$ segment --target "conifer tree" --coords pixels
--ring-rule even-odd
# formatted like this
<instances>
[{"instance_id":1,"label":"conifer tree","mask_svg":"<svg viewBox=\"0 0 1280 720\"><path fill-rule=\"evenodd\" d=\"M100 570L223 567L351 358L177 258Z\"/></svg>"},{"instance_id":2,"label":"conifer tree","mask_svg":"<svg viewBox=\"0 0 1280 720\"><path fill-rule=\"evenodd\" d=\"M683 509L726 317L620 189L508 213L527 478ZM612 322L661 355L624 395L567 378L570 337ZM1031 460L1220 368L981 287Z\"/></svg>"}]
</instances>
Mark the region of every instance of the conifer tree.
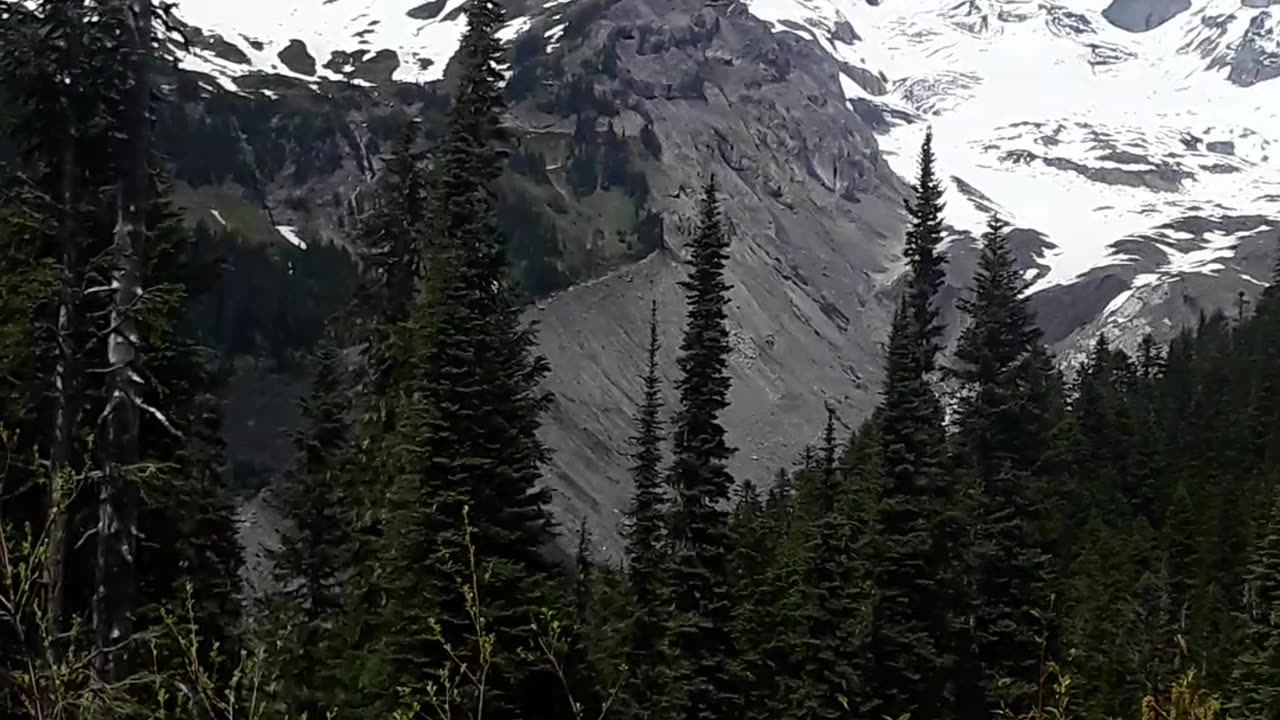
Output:
<instances>
[{"instance_id":1,"label":"conifer tree","mask_svg":"<svg viewBox=\"0 0 1280 720\"><path fill-rule=\"evenodd\" d=\"M426 239L420 230L427 217L427 182L421 154L414 146L419 134L417 122L411 121L405 124L386 157L373 202L359 229L367 277L362 287L361 306L376 322L393 324L405 320L422 275L426 249L420 245Z\"/></svg>"},{"instance_id":2,"label":"conifer tree","mask_svg":"<svg viewBox=\"0 0 1280 720\"><path fill-rule=\"evenodd\" d=\"M849 515L848 498L844 496L843 473L837 463L837 447L834 412L829 406L820 451L817 477L816 512L809 586L813 595L813 608L809 621L805 678L807 711L815 718L846 718L860 703L858 685L864 648L860 624L862 606L866 598L858 596L862 579L857 567L853 531Z\"/></svg>"},{"instance_id":3,"label":"conifer tree","mask_svg":"<svg viewBox=\"0 0 1280 720\"><path fill-rule=\"evenodd\" d=\"M805 674L813 604L808 575L811 563L810 527L804 522L791 489L792 477L781 468L752 527L747 525L747 514L738 512L734 522L735 616L733 632L740 699L745 717L757 719L797 716L809 707ZM752 507L751 496L745 493L739 508Z\"/></svg>"},{"instance_id":4,"label":"conifer tree","mask_svg":"<svg viewBox=\"0 0 1280 720\"><path fill-rule=\"evenodd\" d=\"M546 400L538 386L547 370L545 360L535 354L533 332L522 324L509 275L506 251L495 221L491 186L500 173L499 152L502 113L499 29L503 9L493 0L476 0L467 6L467 29L457 56L459 79L431 204L430 240L424 282L402 331L405 355L415 360L396 387L396 426L387 445L391 483L379 562L387 599L381 618L381 650L370 655L371 669L386 682L436 671L444 657L441 639L458 649L472 630L461 587L468 582L468 559L472 552L485 563L482 592L490 628L503 636L510 651L494 657L496 684L486 689L492 711L550 712L564 699L555 677L520 660L515 650L529 645L528 626L548 600L550 564L543 552L552 534L547 491L538 484L546 452L536 433ZM377 691L383 712L395 698L391 686ZM470 519L471 533L464 532L464 511Z\"/></svg>"},{"instance_id":5,"label":"conifer tree","mask_svg":"<svg viewBox=\"0 0 1280 720\"><path fill-rule=\"evenodd\" d=\"M1162 532L1162 549L1168 582L1173 627L1178 637L1198 655L1205 650L1198 642L1200 632L1209 629L1202 626L1210 620L1202 615L1202 596L1197 587L1202 575L1199 532L1197 526L1197 520L1190 496L1184 484L1179 483L1171 494L1172 498ZM1171 672L1178 676L1185 669L1181 663L1176 663Z\"/></svg>"},{"instance_id":6,"label":"conifer tree","mask_svg":"<svg viewBox=\"0 0 1280 720\"><path fill-rule=\"evenodd\" d=\"M352 539L344 511L351 499L343 464L351 437L349 393L342 380L341 356L328 339L315 353L313 385L302 405L302 427L295 437L296 458L294 467L279 486L277 499L283 524L278 547L271 555L276 590L270 607L288 657L283 666L294 713L320 716L324 711L319 696L332 651L331 634L344 604L340 584L351 565Z\"/></svg>"},{"instance_id":7,"label":"conifer tree","mask_svg":"<svg viewBox=\"0 0 1280 720\"><path fill-rule=\"evenodd\" d=\"M176 358L187 352L189 390L181 387L177 378L184 375L163 372L171 380L168 412L172 422L187 430L179 446L165 453L162 442L177 441L165 430L144 425L142 440L149 453L172 457L172 465L161 465L145 487L147 494L139 521L141 533L139 574L141 607L138 613L139 628L156 628L162 624L161 612L186 609L189 601L193 616L179 615L192 623L201 659L214 679L226 680L230 669L213 661L234 657L241 649L243 549L235 516L235 503L222 475L225 464L219 399L213 395L214 383L200 372L207 359L206 350L176 343L162 351ZM154 354L149 370L160 370Z\"/></svg>"},{"instance_id":8,"label":"conifer tree","mask_svg":"<svg viewBox=\"0 0 1280 720\"><path fill-rule=\"evenodd\" d=\"M584 517L579 525L574 561L575 569L573 598L574 602L574 620L569 650L565 663L566 682L576 717L585 720L599 716L602 704L600 683L592 663L591 633L599 624L597 616L599 610L596 589L598 581L598 569L595 563L591 534Z\"/></svg>"},{"instance_id":9,"label":"conifer tree","mask_svg":"<svg viewBox=\"0 0 1280 720\"><path fill-rule=\"evenodd\" d=\"M1123 667L1124 674L1132 676L1122 681L1122 687L1126 687L1126 695L1134 693L1134 688L1143 695L1161 698L1172 684L1180 656L1179 636L1175 614L1175 601L1171 593L1168 563L1156 552L1151 552L1153 532L1144 518L1139 517L1135 522L1135 536L1143 541L1134 546L1146 551L1139 555L1140 575L1129 591L1133 614L1132 627L1127 629L1132 639L1129 650L1131 656Z\"/></svg>"},{"instance_id":10,"label":"conifer tree","mask_svg":"<svg viewBox=\"0 0 1280 720\"><path fill-rule=\"evenodd\" d=\"M851 437L845 451L843 465L847 474L846 488L850 495L848 516L855 533L855 542L860 544L868 538L867 530L871 525L876 502L881 471L879 460L880 445L879 428L880 409L877 409Z\"/></svg>"},{"instance_id":11,"label":"conifer tree","mask_svg":"<svg viewBox=\"0 0 1280 720\"><path fill-rule=\"evenodd\" d=\"M442 369L453 370L443 362L463 362L463 354L451 348L450 331L476 345L473 356L477 383L490 406L484 414L470 409L486 432L478 449L495 457L477 456L493 465L489 477L476 476L472 500L483 513L476 514L478 542L496 542L499 549L541 566L540 544L549 540L550 521L545 508L547 492L536 487L546 452L536 434L546 399L538 387L548 368L544 359L536 354L533 331L521 323L503 241L495 225L491 185L501 173L498 143L503 140L500 60L503 52L496 34L504 16L501 6L492 0L483 0L468 5L468 30L459 55L463 69L457 102L450 114L448 136L443 153L440 181L433 204L440 221L432 225L439 251L429 253L427 295L419 305L424 316L434 322L430 351L441 353ZM469 339L467 330L480 330L481 336Z\"/></svg>"},{"instance_id":12,"label":"conifer tree","mask_svg":"<svg viewBox=\"0 0 1280 720\"><path fill-rule=\"evenodd\" d=\"M670 528L673 553L673 580L677 617L674 640L681 668L680 693L684 705L683 716L689 720L719 718L733 710L728 659L731 650L728 629L731 611L726 584L729 541L727 507L733 480L725 464L731 455L718 415L727 407L730 382L728 371L729 339L726 310L729 287L724 276L728 242L722 222L717 189L713 178L704 188L699 225L689 247L692 268L683 283L688 311L687 322L679 353L679 405L674 425L673 462L669 479L673 492Z\"/></svg>"},{"instance_id":13,"label":"conifer tree","mask_svg":"<svg viewBox=\"0 0 1280 720\"><path fill-rule=\"evenodd\" d=\"M1078 679L1080 711L1088 717L1119 717L1132 712L1136 698L1144 692L1141 675L1137 670L1136 605L1133 600L1143 570L1152 566L1146 541L1130 529L1110 526L1094 516L1083 526L1071 550L1073 555L1064 574L1062 610L1065 646L1080 651L1071 666Z\"/></svg>"},{"instance_id":14,"label":"conifer tree","mask_svg":"<svg viewBox=\"0 0 1280 720\"><path fill-rule=\"evenodd\" d=\"M904 297L897 310L891 331L880 419L881 475L870 550L869 571L874 594L865 681L875 717L951 718L954 693L951 672L957 661L953 640L956 597L947 580L957 539L949 509L954 493L944 465L946 441L941 408L926 378L921 342L910 297Z\"/></svg>"},{"instance_id":15,"label":"conifer tree","mask_svg":"<svg viewBox=\"0 0 1280 720\"><path fill-rule=\"evenodd\" d=\"M421 154L414 146L420 132L416 121L406 122L387 155L373 191L373 198L356 231L364 262L364 271L350 308L335 318L339 337L362 344L363 367L354 389L358 418L347 461L357 482L351 487L344 522L352 529L355 556L352 589L361 588L354 596L373 589L368 573L373 572L378 540L384 520L386 484L379 481L393 474L386 464L390 454L379 451L396 425L394 389L413 365L404 327L423 279L426 248L430 235L427 229L428 181ZM352 602L361 608L357 614L366 614L368 599L353 597Z\"/></svg>"},{"instance_id":16,"label":"conifer tree","mask_svg":"<svg viewBox=\"0 0 1280 720\"><path fill-rule=\"evenodd\" d=\"M663 433L661 383L658 364L659 339L656 300L651 304L646 366L634 437L631 473L634 489L632 504L627 513L628 526L626 532L627 576L634 600L634 612L629 620L627 661L631 674L628 694L636 717L660 716L659 703L666 697L662 681L669 663L664 657L669 621L670 588L669 583L669 557L665 534L667 503L661 470Z\"/></svg>"},{"instance_id":17,"label":"conifer tree","mask_svg":"<svg viewBox=\"0 0 1280 720\"><path fill-rule=\"evenodd\" d=\"M1237 659L1232 678L1232 689L1235 695L1231 713L1245 720L1277 720L1280 716L1280 492L1272 502L1272 509L1256 543L1247 573L1247 611L1244 642L1237 650Z\"/></svg>"},{"instance_id":18,"label":"conifer tree","mask_svg":"<svg viewBox=\"0 0 1280 720\"><path fill-rule=\"evenodd\" d=\"M388 405L395 373L403 366L412 362L397 348L395 328L406 320L423 276L428 234L424 230L427 219L427 179L421 154L413 148L418 135L417 123L407 122L387 156L376 187L371 207L360 223L358 234L364 258L365 273L356 295L354 336L366 343L365 360L368 367L362 394L367 404L364 433L378 435L389 432L395 423Z\"/></svg>"},{"instance_id":19,"label":"conifer tree","mask_svg":"<svg viewBox=\"0 0 1280 720\"><path fill-rule=\"evenodd\" d=\"M770 567L772 557L778 546L773 524L767 516L758 486L749 479L738 485L730 525L732 548L730 560L730 579L733 595L733 615L732 632L735 649L734 668L737 691L742 699L745 715L752 718L766 716L770 705L775 701L773 682L780 679L779 668L772 666L763 651L765 645L776 638L776 627L770 627L768 620L772 596L764 586Z\"/></svg>"},{"instance_id":20,"label":"conifer tree","mask_svg":"<svg viewBox=\"0 0 1280 720\"><path fill-rule=\"evenodd\" d=\"M76 447L84 405L81 346L84 327L81 289L85 286L85 249L77 231L83 221L81 199L84 168L96 165L101 153L85 158L76 137L90 134L81 129L102 112L104 81L89 82L83 57L91 55L93 34L85 33L84 8L68 3L9 4L0 11L0 42L7 50L0 58L0 72L12 119L7 130L17 153L16 168L5 168L7 174L24 166L32 170L30 187L6 177L9 228L27 249L29 261L50 263L56 272L58 316L54 338L40 332L32 337L33 353L54 355L53 367L36 370L47 374L54 404L47 451L50 479L43 505L49 510L49 552L42 575L55 633L63 632L67 577L69 508L84 462ZM39 33L41 27L59 28L60 34ZM15 469L10 467L8 480L14 486ZM36 230L51 226L48 235ZM39 347L47 343L51 350L42 352ZM77 94L73 98L67 90L73 86ZM46 196L52 203L36 202Z\"/></svg>"},{"instance_id":21,"label":"conifer tree","mask_svg":"<svg viewBox=\"0 0 1280 720\"><path fill-rule=\"evenodd\" d=\"M909 221L904 252L910 267L911 274L908 292L913 324L921 335L920 345L923 367L927 374L934 370L937 354L941 348L942 327L939 320L939 311L935 303L936 297L944 282L946 257L939 248L943 240L943 192L941 180L936 174L932 129L926 133L919 155L917 181L914 187L914 199L907 202Z\"/></svg>"},{"instance_id":22,"label":"conifer tree","mask_svg":"<svg viewBox=\"0 0 1280 720\"><path fill-rule=\"evenodd\" d=\"M1023 284L1004 236L1005 223L993 215L988 224L972 294L960 307L972 319L958 340L955 375L962 384L957 437L963 464L970 466L978 482L973 520L976 542L973 553L977 583L973 600L975 643L986 707L993 712L1005 708L1019 715L1029 711L1040 680L1042 614L1049 610L1049 559L1041 546L1044 501L1034 473L1047 450L1053 419L1046 390L1049 384L1040 337L1023 294Z\"/></svg>"},{"instance_id":23,"label":"conifer tree","mask_svg":"<svg viewBox=\"0 0 1280 720\"><path fill-rule=\"evenodd\" d=\"M579 524L579 529L577 535L574 559L575 572L574 591L573 595L576 614L579 618L585 620L590 612L593 604L592 595L592 588L594 565L594 555L591 545L591 536L585 518Z\"/></svg>"},{"instance_id":24,"label":"conifer tree","mask_svg":"<svg viewBox=\"0 0 1280 720\"><path fill-rule=\"evenodd\" d=\"M870 535L868 575L874 592L865 684L877 714L896 717L904 713L933 718L952 718L959 693L960 652L967 644L962 596L965 573L959 563L963 538L958 491L945 466L946 437L941 406L930 384L942 332L935 300L943 282L945 257L939 250L942 239L942 187L935 173L931 131L922 145L914 200L908 204L909 223L904 251L910 266L908 285L895 314L890 333L885 384L878 413L880 478Z\"/></svg>"}]
</instances>

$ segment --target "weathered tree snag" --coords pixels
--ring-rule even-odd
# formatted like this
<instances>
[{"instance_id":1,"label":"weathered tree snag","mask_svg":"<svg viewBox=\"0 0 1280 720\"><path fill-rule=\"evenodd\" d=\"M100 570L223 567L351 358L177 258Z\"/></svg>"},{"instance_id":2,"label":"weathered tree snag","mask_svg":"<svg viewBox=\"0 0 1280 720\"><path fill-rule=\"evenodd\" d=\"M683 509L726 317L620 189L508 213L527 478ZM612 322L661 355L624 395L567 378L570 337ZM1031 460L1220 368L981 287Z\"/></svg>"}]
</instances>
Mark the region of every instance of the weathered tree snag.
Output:
<instances>
[{"instance_id":1,"label":"weathered tree snag","mask_svg":"<svg viewBox=\"0 0 1280 720\"><path fill-rule=\"evenodd\" d=\"M71 501L73 444L79 412L80 372L76 334L80 324L83 276L76 224L76 121L64 97L65 136L61 150L59 186L57 239L62 261L57 324L57 355L53 387L55 410L48 496L49 535L44 582L47 594L47 609L54 633L50 648L54 661L58 658L62 635L67 526L67 507Z\"/></svg>"},{"instance_id":2,"label":"weathered tree snag","mask_svg":"<svg viewBox=\"0 0 1280 720\"><path fill-rule=\"evenodd\" d=\"M109 373L108 398L101 420L105 437L102 473L99 482L99 507L94 620L97 647L96 672L104 681L119 681L129 674L128 653L137 594L135 565L140 494L133 475L139 460L139 441L141 377L137 371L138 341L137 306L143 295L143 270L150 134L149 104L150 100L149 67L151 52L152 0L123 0L125 17L124 54L129 65L129 83L125 91L123 106L120 178L117 187L117 221L114 233L112 284L115 291L110 316L111 330L106 342Z\"/></svg>"}]
</instances>

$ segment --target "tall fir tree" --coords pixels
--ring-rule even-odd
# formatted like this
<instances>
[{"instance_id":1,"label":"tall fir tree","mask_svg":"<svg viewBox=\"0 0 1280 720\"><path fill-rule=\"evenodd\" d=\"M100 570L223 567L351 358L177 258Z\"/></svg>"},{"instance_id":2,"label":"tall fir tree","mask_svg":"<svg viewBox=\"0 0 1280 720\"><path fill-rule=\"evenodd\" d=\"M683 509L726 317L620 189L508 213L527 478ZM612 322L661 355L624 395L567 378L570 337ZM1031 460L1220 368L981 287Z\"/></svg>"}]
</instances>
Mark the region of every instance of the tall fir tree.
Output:
<instances>
[{"instance_id":1,"label":"tall fir tree","mask_svg":"<svg viewBox=\"0 0 1280 720\"><path fill-rule=\"evenodd\" d=\"M628 647L627 662L630 672L628 699L635 717L663 717L661 703L666 696L665 685L670 662L666 659L671 597L669 555L666 534L667 496L662 477L663 405L658 353L660 347L656 301L652 301L650 311L648 341L641 399L636 418L631 471L634 493L627 515L626 541L627 575L634 601L634 610L628 622Z\"/></svg>"},{"instance_id":2,"label":"tall fir tree","mask_svg":"<svg viewBox=\"0 0 1280 720\"><path fill-rule=\"evenodd\" d=\"M429 198L428 177L423 155L414 147L420 133L417 122L407 121L387 155L373 191L373 200L356 228L357 243L363 250L364 270L350 307L333 319L335 337L360 344L362 366L353 390L356 420L347 458L342 459L354 484L348 489L349 504L342 508L344 524L350 529L352 540L352 568L346 595L347 612L340 637L347 649L342 656L353 665L340 673L348 677L359 676L360 658L378 624L369 608L381 604L379 582L374 576L391 505L386 501L395 472L392 453L384 451L397 425L398 389L415 367L408 321L424 280L426 247L431 236L427 226Z\"/></svg>"},{"instance_id":3,"label":"tall fir tree","mask_svg":"<svg viewBox=\"0 0 1280 720\"><path fill-rule=\"evenodd\" d=\"M530 717L553 712L563 698L553 674L526 661L515 651L531 642L528 625L550 599L551 567L544 552L553 535L546 490L538 485L546 453L537 433L546 398L538 387L548 367L535 353L533 331L522 323L509 274L506 252L494 218L492 184L501 172L502 113L499 30L504 12L494 0L477 0L467 6L467 27L458 55L458 85L432 194L430 232L424 284L401 331L406 354L415 360L397 386L396 426L387 445L392 482L379 562L387 590L379 652L372 654L370 672L394 683L394 678L434 672L447 657L441 639L459 649L474 632L467 604L476 602L474 595L463 597L471 554L484 561L480 592L489 628L504 637L506 650L494 655L494 684L485 687L486 707ZM382 711L395 699L392 687L384 685L377 693ZM470 531L463 529L464 512L469 517Z\"/></svg>"},{"instance_id":4,"label":"tall fir tree","mask_svg":"<svg viewBox=\"0 0 1280 720\"><path fill-rule=\"evenodd\" d=\"M593 631L600 626L601 600L597 594L600 578L600 569L596 563L592 535L584 517L579 524L574 560L575 571L573 595L574 608L572 630L567 656L564 662L565 685L573 718L583 720L599 717L605 701L602 696L601 680L596 674L593 659Z\"/></svg>"},{"instance_id":5,"label":"tall fir tree","mask_svg":"<svg viewBox=\"0 0 1280 720\"><path fill-rule=\"evenodd\" d=\"M952 718L963 687L959 679L961 654L968 643L962 587L966 574L961 566L963 533L959 491L945 464L946 439L941 404L930 384L943 334L935 299L944 279L945 256L938 250L942 240L942 185L936 173L931 130L922 145L914 200L908 203L909 224L904 251L909 263L908 284L891 326L885 383L879 410L879 486L870 531L869 577L874 593L865 684L879 714L895 717L907 712L917 717Z\"/></svg>"},{"instance_id":6,"label":"tall fir tree","mask_svg":"<svg viewBox=\"0 0 1280 720\"><path fill-rule=\"evenodd\" d=\"M1133 639L1130 649L1133 663L1131 683L1137 686L1143 696L1162 698L1174 680L1173 670L1177 661L1179 650L1173 598L1170 593L1168 569L1166 565L1158 562L1142 574L1132 588L1130 601L1133 606Z\"/></svg>"},{"instance_id":7,"label":"tall fir tree","mask_svg":"<svg viewBox=\"0 0 1280 720\"><path fill-rule=\"evenodd\" d=\"M292 712L320 717L328 707L321 694L332 685L324 680L334 653L332 636L343 607L342 583L351 566L354 539L344 510L353 499L348 490L349 475L342 463L349 456L351 397L343 379L342 357L331 340L324 341L314 356L314 376L311 389L301 408L302 426L295 436L295 466L278 487L276 501L283 521L278 546L271 554L275 590L269 608L287 658L281 663Z\"/></svg>"},{"instance_id":8,"label":"tall fir tree","mask_svg":"<svg viewBox=\"0 0 1280 720\"><path fill-rule=\"evenodd\" d=\"M843 469L839 465L834 409L828 407L817 469L815 526L812 535L812 557L808 583L814 597L808 632L805 674L807 695L805 699L806 711L816 718L846 718L866 700L859 688L865 644L862 611L867 598L860 594L862 580L854 542L855 538Z\"/></svg>"},{"instance_id":9,"label":"tall fir tree","mask_svg":"<svg viewBox=\"0 0 1280 720\"><path fill-rule=\"evenodd\" d=\"M673 462L669 476L673 496L670 525L676 617L674 645L680 661L680 687L677 693L683 704L682 716L688 720L710 720L734 711L728 659L731 652L729 626L731 611L726 580L729 545L728 503L733 481L726 464L732 453L718 416L728 405L730 382L728 371L729 337L727 322L728 283L725 278L728 245L714 177L704 186L698 229L689 244L691 269L682 285L686 296L687 322L679 353L679 405L674 423Z\"/></svg>"},{"instance_id":10,"label":"tall fir tree","mask_svg":"<svg viewBox=\"0 0 1280 720\"><path fill-rule=\"evenodd\" d=\"M1046 453L1054 421L1047 358L1023 292L1024 285L1005 237L1006 224L994 215L989 220L971 296L960 307L971 319L957 343L955 375L961 384L957 438L961 466L969 466L977 482L973 522L975 541L972 558L977 579L973 601L976 659L980 667L983 704L990 714L1006 709L1021 715L1031 710L1037 696L1043 659L1040 645L1051 592L1049 558L1043 547L1045 504L1036 467Z\"/></svg>"}]
</instances>

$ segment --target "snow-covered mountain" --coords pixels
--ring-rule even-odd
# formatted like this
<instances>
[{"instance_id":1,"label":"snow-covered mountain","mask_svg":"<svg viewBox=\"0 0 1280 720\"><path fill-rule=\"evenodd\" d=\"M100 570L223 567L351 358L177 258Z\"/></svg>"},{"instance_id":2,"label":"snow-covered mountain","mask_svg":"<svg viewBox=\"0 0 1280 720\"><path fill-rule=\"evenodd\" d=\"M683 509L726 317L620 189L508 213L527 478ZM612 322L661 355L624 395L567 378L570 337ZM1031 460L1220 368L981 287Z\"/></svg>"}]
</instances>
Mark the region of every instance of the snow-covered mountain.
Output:
<instances>
[{"instance_id":1,"label":"snow-covered mountain","mask_svg":"<svg viewBox=\"0 0 1280 720\"><path fill-rule=\"evenodd\" d=\"M1280 80L1280 2L1273 0L1062 0L944 0L877 3L798 0L752 0L751 10L777 28L807 33L839 59L872 72L882 83L862 83L843 73L840 81L852 106L870 105L885 117L878 141L894 170L908 177L925 127L934 129L941 165L952 178L948 221L976 233L993 208L1019 226L1042 232L1048 242L1028 273L1033 293L1073 283L1100 269L1141 268L1102 310L1115 329L1136 313L1135 293L1199 274L1231 273L1254 286L1268 280L1230 266L1243 239L1280 228ZM1175 227L1180 220L1203 218L1199 233ZM1228 218L1276 219L1221 227Z\"/></svg>"},{"instance_id":2,"label":"snow-covered mountain","mask_svg":"<svg viewBox=\"0 0 1280 720\"><path fill-rule=\"evenodd\" d=\"M896 118L879 141L895 170L908 176L925 125L933 127L942 167L955 179L948 219L957 226L978 231L992 206L1020 226L1045 232L1051 244L1032 290L1065 283L1116 257L1113 242L1192 214L1267 215L1280 219L1280 85L1249 87L1263 78L1280 76L1280 10L1244 7L1239 0L1205 0L1142 35L1115 27L1103 17L1105 2L1078 0L1054 3L1037 0L945 0L821 6L804 0L754 0L751 10L781 28L801 23L841 59L888 79L888 93L874 95L845 75L841 80L851 101L872 103ZM1230 244L1217 238L1196 257L1174 250L1167 260L1171 273L1205 267ZM843 42L833 34L842 21L868 40ZM1252 47L1269 48L1272 64L1258 65Z\"/></svg>"},{"instance_id":3,"label":"snow-covered mountain","mask_svg":"<svg viewBox=\"0 0 1280 720\"><path fill-rule=\"evenodd\" d=\"M542 300L530 315L541 321L542 349L556 370L548 385L555 398L546 435L555 455L553 480L563 518L590 517L606 543L616 544L614 517L627 498L624 450L650 298L658 298L667 356L679 345L681 242L692 220L696 184L714 171L726 191L726 212L735 233L731 259L734 402L727 415L738 476L765 479L820 430L823 401L833 401L851 426L873 406L892 300L901 275L902 202L924 131L932 126L942 169L948 177L948 220L954 228L946 315L973 273L975 237L992 209L1009 219L1046 337L1068 361L1101 331L1128 345L1149 331L1164 339L1202 312L1249 299L1268 280L1280 222L1280 0L509 0L505 36L513 41L513 121L526 132L522 147L541 158L535 196L552 208L573 200L571 217L615 218L621 196L604 182L581 187L573 168L597 162L600 137L622 146L644 189L630 195L627 213L658 222L659 252ZM191 44L180 60L211 93L274 94L279 89L262 78L281 78L330 99L337 84L376 89L441 81L462 32L464 0L179 0ZM579 220L556 227L568 254L603 252L614 229L577 231ZM395 105L397 92L378 94L380 105Z\"/></svg>"},{"instance_id":4,"label":"snow-covered mountain","mask_svg":"<svg viewBox=\"0 0 1280 720\"><path fill-rule=\"evenodd\" d=\"M1190 216L1280 216L1280 82L1257 86L1280 76L1280 0L883 0L746 0L747 9L777 31L802 34L847 67L838 80L852 111L875 117L879 146L895 172L908 178L925 128L934 128L943 169L953 178L949 221L958 228L978 232L990 210L997 210L1018 226L1043 233L1048 242L1035 264L1032 292L1074 281L1092 269L1133 258L1116 242L1145 234L1165 251L1165 262L1134 280L1141 287L1168 275L1216 271L1235 248L1234 236L1212 235L1188 249L1186 234L1167 230L1168 223ZM184 59L185 67L208 73L229 89L246 73L263 72L306 80L343 80L370 85L354 69L380 60L390 80L425 83L440 79L463 31L463 0L182 0L180 14L207 34ZM550 48L565 25L556 18L573 0L517 4L503 33L510 41L539 23Z\"/></svg>"}]
</instances>

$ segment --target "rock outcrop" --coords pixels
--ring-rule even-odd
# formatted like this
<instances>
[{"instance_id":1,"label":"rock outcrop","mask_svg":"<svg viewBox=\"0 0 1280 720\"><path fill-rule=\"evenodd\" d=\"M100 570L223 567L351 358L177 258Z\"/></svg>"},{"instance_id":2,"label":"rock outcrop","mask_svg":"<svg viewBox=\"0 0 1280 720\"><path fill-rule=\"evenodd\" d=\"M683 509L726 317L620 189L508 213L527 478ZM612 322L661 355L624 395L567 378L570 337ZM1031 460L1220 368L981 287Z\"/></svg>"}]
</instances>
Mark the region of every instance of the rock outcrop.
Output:
<instances>
[{"instance_id":1,"label":"rock outcrop","mask_svg":"<svg viewBox=\"0 0 1280 720\"><path fill-rule=\"evenodd\" d=\"M1130 32L1146 32L1162 25L1181 13L1192 8L1191 0L1113 0L1103 12L1104 17L1114 25Z\"/></svg>"},{"instance_id":2,"label":"rock outcrop","mask_svg":"<svg viewBox=\"0 0 1280 720\"><path fill-rule=\"evenodd\" d=\"M1244 35L1241 39L1228 76L1231 81L1240 86L1247 87L1268 80L1280 77L1280 11L1265 10L1253 17ZM1268 6L1255 4L1248 7L1266 7ZM1270 0L1253 0L1253 2L1270 2Z\"/></svg>"}]
</instances>

